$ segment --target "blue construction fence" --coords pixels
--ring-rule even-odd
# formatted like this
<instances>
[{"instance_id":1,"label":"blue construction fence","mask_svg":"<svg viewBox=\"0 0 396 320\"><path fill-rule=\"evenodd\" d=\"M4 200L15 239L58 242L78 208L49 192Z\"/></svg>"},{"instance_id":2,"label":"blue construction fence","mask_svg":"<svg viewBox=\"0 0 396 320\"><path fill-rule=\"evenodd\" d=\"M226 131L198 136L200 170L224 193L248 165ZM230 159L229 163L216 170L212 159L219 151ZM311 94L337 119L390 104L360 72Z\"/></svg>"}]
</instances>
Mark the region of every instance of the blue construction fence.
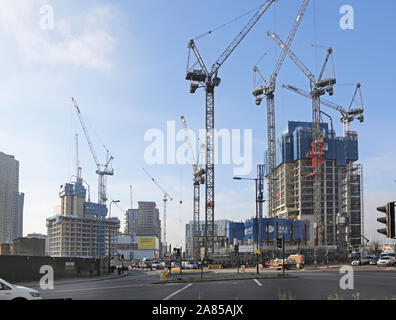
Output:
<instances>
[{"instance_id":1,"label":"blue construction fence","mask_svg":"<svg viewBox=\"0 0 396 320\"><path fill-rule=\"evenodd\" d=\"M270 218L261 218L261 228L259 228L259 232L261 229L261 234L259 234L259 241L271 241L275 239L284 237L285 241L310 241L310 236L309 232L310 228L310 224L309 220L294 220L290 219ZM253 241L257 241L257 225L256 220L257 219L253 218L244 222L244 233L243 242L246 243L251 239L253 239Z\"/></svg>"}]
</instances>

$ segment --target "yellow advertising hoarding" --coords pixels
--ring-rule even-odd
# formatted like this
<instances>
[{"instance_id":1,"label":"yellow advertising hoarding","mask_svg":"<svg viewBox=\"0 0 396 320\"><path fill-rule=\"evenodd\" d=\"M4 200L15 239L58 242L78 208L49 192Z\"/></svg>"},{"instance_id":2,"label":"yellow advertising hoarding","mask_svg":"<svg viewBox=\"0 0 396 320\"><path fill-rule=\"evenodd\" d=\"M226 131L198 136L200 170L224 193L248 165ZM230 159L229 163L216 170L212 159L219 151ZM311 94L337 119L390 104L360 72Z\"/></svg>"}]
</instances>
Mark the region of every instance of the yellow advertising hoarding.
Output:
<instances>
[{"instance_id":1,"label":"yellow advertising hoarding","mask_svg":"<svg viewBox=\"0 0 396 320\"><path fill-rule=\"evenodd\" d=\"M154 237L139 237L138 240L138 249L156 249L156 238Z\"/></svg>"}]
</instances>

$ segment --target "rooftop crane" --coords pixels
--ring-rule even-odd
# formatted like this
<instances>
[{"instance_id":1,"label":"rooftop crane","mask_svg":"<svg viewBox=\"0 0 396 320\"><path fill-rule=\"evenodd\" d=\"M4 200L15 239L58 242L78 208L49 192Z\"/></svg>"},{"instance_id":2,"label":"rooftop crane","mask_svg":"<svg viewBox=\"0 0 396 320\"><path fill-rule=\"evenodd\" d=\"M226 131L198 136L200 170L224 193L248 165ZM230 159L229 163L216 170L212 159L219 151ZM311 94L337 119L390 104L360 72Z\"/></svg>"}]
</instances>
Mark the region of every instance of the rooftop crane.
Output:
<instances>
[{"instance_id":1,"label":"rooftop crane","mask_svg":"<svg viewBox=\"0 0 396 320\"><path fill-rule=\"evenodd\" d=\"M114 169L110 168L110 164L113 159L113 156L110 156L108 149L107 152L107 158L105 164L100 164L91 140L89 135L84 121L78 105L75 99L73 97L72 99L82 127L90 149L92 155L94 159L95 163L97 167L96 173L99 177L98 190L98 203L105 205L107 200L106 191L106 180L105 176L110 175L114 175Z\"/></svg>"},{"instance_id":2,"label":"rooftop crane","mask_svg":"<svg viewBox=\"0 0 396 320\"><path fill-rule=\"evenodd\" d=\"M106 185L107 183L106 176L110 175L114 175L114 170L109 167L113 157L109 155L109 150L107 148L107 158L105 164L100 164L97 157L96 153L91 140L86 126L80 110L76 100L72 97L71 99L73 103L86 138L91 152L97 167L96 173L98 176L98 202L100 210L101 210L103 206L106 206L107 197L106 194ZM97 255L101 258L104 254L104 246L103 248L104 240L103 227L102 220L104 216L100 211L97 217L99 220L98 229L99 227L98 234L97 245L98 243Z\"/></svg>"},{"instance_id":3,"label":"rooftop crane","mask_svg":"<svg viewBox=\"0 0 396 320\"><path fill-rule=\"evenodd\" d=\"M83 179L81 174L82 170L82 168L80 165L78 147L78 135L76 132L75 137L75 143L76 161L76 174L74 175L72 175L71 179L74 178L76 178L76 184L82 185L84 182L87 186L88 192L88 202L90 202L90 185Z\"/></svg>"},{"instance_id":4,"label":"rooftop crane","mask_svg":"<svg viewBox=\"0 0 396 320\"><path fill-rule=\"evenodd\" d=\"M267 128L268 150L267 155L268 159L268 216L271 217L274 215L274 185L275 181L273 178L273 172L276 166L276 143L275 120L275 101L274 94L276 86L276 80L286 56L286 50L283 49L276 63L268 84L255 64L252 70L259 75L264 82L265 85L254 89L252 93L255 98L256 105L260 105L263 98L262 96L265 95L267 99ZM287 47L290 47L291 44L297 31L303 16L309 3L309 0L303 0L300 7L296 18L286 41Z\"/></svg>"},{"instance_id":5,"label":"rooftop crane","mask_svg":"<svg viewBox=\"0 0 396 320\"><path fill-rule=\"evenodd\" d=\"M320 99L320 103L325 106L329 107L337 111L341 114L341 121L343 124L343 132L344 138L350 129L350 123L356 119L363 123L364 119L364 109L361 91L361 84L357 82L355 89L351 102L347 110L346 108L324 99ZM283 88L285 88L296 93L308 98L312 99L312 95L310 93L303 90L295 87L291 85L283 85ZM357 94L358 92L360 96L360 106L356 108L352 108Z\"/></svg>"},{"instance_id":6,"label":"rooftop crane","mask_svg":"<svg viewBox=\"0 0 396 320\"><path fill-rule=\"evenodd\" d=\"M189 133L187 122L184 116L182 114L181 119L182 123L189 146L190 150L190 154L193 165L193 231L192 235L193 241L193 246L192 250L193 258L197 259L200 255L198 242L197 240L199 236L199 230L200 208L200 185L205 183L205 170L198 164L199 160L197 161L194 155L194 151Z\"/></svg>"},{"instance_id":7,"label":"rooftop crane","mask_svg":"<svg viewBox=\"0 0 396 320\"><path fill-rule=\"evenodd\" d=\"M332 53L332 48L328 48L324 63L317 79L307 67L303 64L289 47L281 40L277 34L268 32L268 34L279 46L282 50L285 49L288 56L305 75L309 79L310 83L312 102L312 150L305 155L312 158L313 175L313 188L314 216L315 239L314 243L318 246L318 227L322 225L322 242L324 245L326 241L323 217L321 213L321 170L323 154L323 146L324 138L321 134L320 129L320 97L327 92L329 95L333 95L333 86L336 82L335 74L328 78L322 79L327 64Z\"/></svg>"},{"instance_id":8,"label":"rooftop crane","mask_svg":"<svg viewBox=\"0 0 396 320\"><path fill-rule=\"evenodd\" d=\"M146 174L154 183L160 190L163 194L163 235L162 233L163 241L163 246L167 247L166 240L166 205L168 200L173 201L173 199L157 182L147 171L145 168L142 168L143 170Z\"/></svg>"},{"instance_id":9,"label":"rooftop crane","mask_svg":"<svg viewBox=\"0 0 396 320\"><path fill-rule=\"evenodd\" d=\"M201 57L194 40L190 40L188 44L189 49L186 74L186 80L190 80L190 93L194 93L200 87L205 88L206 97L205 112L206 134L206 152L205 185L205 234L204 238L205 260L208 255L208 248L214 253L214 186L214 95L214 88L220 85L221 80L218 76L219 69L243 39L275 0L267 0L259 9L230 44L213 65L209 71ZM190 62L191 51L192 51L200 67L198 70L192 68L197 64L190 66Z\"/></svg>"}]
</instances>

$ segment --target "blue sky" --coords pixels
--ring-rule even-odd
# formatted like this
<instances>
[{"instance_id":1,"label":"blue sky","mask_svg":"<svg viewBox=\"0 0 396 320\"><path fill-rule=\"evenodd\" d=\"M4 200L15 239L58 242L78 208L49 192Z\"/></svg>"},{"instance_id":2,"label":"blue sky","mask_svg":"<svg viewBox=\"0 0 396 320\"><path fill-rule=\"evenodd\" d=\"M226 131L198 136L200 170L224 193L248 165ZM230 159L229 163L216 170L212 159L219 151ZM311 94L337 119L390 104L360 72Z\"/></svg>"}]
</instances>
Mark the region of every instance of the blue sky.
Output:
<instances>
[{"instance_id":1,"label":"blue sky","mask_svg":"<svg viewBox=\"0 0 396 320\"><path fill-rule=\"evenodd\" d=\"M196 130L204 127L204 94L201 90L192 96L188 91L188 83L184 79L187 57L187 44L189 40L260 5L264 1L188 1L184 0L162 1L110 1L2 0L0 14L0 41L2 45L0 64L1 122L0 131L1 151L15 155L20 162L20 191L25 192L24 233L46 232L45 219L52 215L53 207L59 204L58 187L69 179L75 170L74 133L80 134L80 157L84 179L90 183L94 199L96 198L97 180L94 163L71 102L71 95L77 99L100 158L106 157L100 141L105 143L114 157L115 176L108 179L108 194L114 199L120 199L122 208L129 208L129 184L134 186L133 200L155 200L162 216L162 195L142 171L144 166L175 199L168 203L168 241L175 245L184 245L184 225L192 216L191 165L147 165L142 157L148 144L143 138L146 131L152 128L166 129L166 121L176 121L176 130L181 129L180 115L185 115L191 129ZM324 49L311 47L310 42L333 47L337 83L334 96L328 99L348 106L354 89L346 84L361 82L365 107L365 123L352 123L352 129L359 132L360 161L364 167L366 235L372 238L378 237L374 231L378 226L376 207L394 199L396 173L393 123L396 115L391 96L394 79L395 21L393 17L396 7L395 1L331 1L311 0L293 44L293 50L314 73L318 73L325 54ZM270 29L285 39L301 1L280 0L270 8L219 71L222 82L216 92L215 123L217 129L253 129L253 165L262 162L266 143L266 108L255 106L252 94L252 67L266 50L267 54L258 66L267 78L270 74L280 50L265 33ZM254 214L254 186L248 182L232 181L233 165L218 165L216 169L216 219L244 220ZM308 81L294 65L287 59L278 78L279 88L276 97L276 120L277 132L285 128L288 120L311 121L311 103L279 87L287 82L307 89ZM198 41L197 45L207 65L211 65L248 20L248 16ZM354 30L342 30L339 26L341 6L347 4L354 8ZM40 29L40 7L48 4L54 8L54 30ZM337 134L342 136L342 127L337 113L328 110L333 117ZM113 214L123 219L123 211L113 207Z\"/></svg>"}]
</instances>

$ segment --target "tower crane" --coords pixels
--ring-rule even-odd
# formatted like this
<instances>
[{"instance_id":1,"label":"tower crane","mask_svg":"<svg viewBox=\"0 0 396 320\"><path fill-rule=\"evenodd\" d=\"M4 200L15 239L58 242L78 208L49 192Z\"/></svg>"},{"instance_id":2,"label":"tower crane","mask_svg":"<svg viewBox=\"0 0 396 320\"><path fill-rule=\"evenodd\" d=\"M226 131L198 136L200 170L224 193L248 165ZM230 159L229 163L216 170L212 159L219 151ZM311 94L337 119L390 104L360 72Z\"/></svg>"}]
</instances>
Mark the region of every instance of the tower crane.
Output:
<instances>
[{"instance_id":1,"label":"tower crane","mask_svg":"<svg viewBox=\"0 0 396 320\"><path fill-rule=\"evenodd\" d=\"M84 132L87 141L92 155L95 163L97 167L96 173L99 177L98 188L98 203L105 205L107 200L106 191L106 175L114 175L114 169L110 168L110 164L113 159L113 157L109 155L109 150L107 150L107 158L105 164L100 164L94 148L86 126L80 110L78 105L75 99L71 98L75 107L77 114Z\"/></svg>"},{"instance_id":2,"label":"tower crane","mask_svg":"<svg viewBox=\"0 0 396 320\"><path fill-rule=\"evenodd\" d=\"M343 124L343 132L344 138L350 129L350 123L356 119L363 123L364 119L364 108L361 91L361 84L357 82L355 89L351 102L348 108L346 108L324 99L320 99L320 103L323 105L333 109L337 111L341 114L341 121ZM296 93L308 98L313 99L310 93L291 85L283 85L283 88L285 88ZM357 108L352 108L355 101L356 96L359 92L360 98L360 104Z\"/></svg>"},{"instance_id":3,"label":"tower crane","mask_svg":"<svg viewBox=\"0 0 396 320\"><path fill-rule=\"evenodd\" d=\"M166 239L166 217L167 219L166 212L167 200L173 201L173 199L157 182L147 171L146 169L142 168L143 170L146 174L154 183L160 190L163 194L163 235L162 233L163 241L163 247L164 245L166 249L167 248Z\"/></svg>"},{"instance_id":4,"label":"tower crane","mask_svg":"<svg viewBox=\"0 0 396 320\"><path fill-rule=\"evenodd\" d=\"M259 9L249 21L212 66L210 70L208 70L196 46L194 40L190 40L188 44L189 49L186 74L186 80L190 81L190 93L194 93L199 87L204 88L206 96L205 110L206 146L205 189L205 235L204 237L205 259L208 255L208 247L214 254L214 209L215 205L214 200L214 109L214 88L220 85L221 80L218 76L218 71L223 64L261 17L275 0L267 0ZM197 62L190 66L190 62L191 50L195 56ZM198 62L200 69L193 69Z\"/></svg>"},{"instance_id":5,"label":"tower crane","mask_svg":"<svg viewBox=\"0 0 396 320\"><path fill-rule=\"evenodd\" d=\"M303 64L289 47L281 40L277 34L268 32L267 34L275 41L282 50L285 49L288 56L305 75L309 79L312 99L312 147L311 151L307 153L307 157L312 157L313 177L313 187L314 217L315 239L314 243L318 246L318 227L322 225L322 242L324 245L326 241L323 217L321 213L321 170L323 154L323 146L324 138L321 134L320 129L320 97L327 92L329 95L333 95L333 86L336 82L335 74L328 78L322 79L323 75L330 57L332 54L332 48L328 48L326 56L320 72L317 79L308 68Z\"/></svg>"},{"instance_id":6,"label":"tower crane","mask_svg":"<svg viewBox=\"0 0 396 320\"><path fill-rule=\"evenodd\" d=\"M205 170L199 165L197 160L194 155L194 151L189 133L187 122L184 116L182 114L181 119L190 150L191 159L193 164L193 233L192 231L193 244L192 253L194 258L196 259L200 256L199 249L198 241L199 233L200 205L200 185L205 183Z\"/></svg>"},{"instance_id":7,"label":"tower crane","mask_svg":"<svg viewBox=\"0 0 396 320\"><path fill-rule=\"evenodd\" d=\"M286 50L283 49L278 59L268 83L266 81L255 64L252 70L259 75L264 82L265 85L254 89L252 93L255 98L256 105L260 105L263 99L263 95L265 95L267 99L267 127L268 149L267 158L268 156L268 216L270 217L274 215L274 180L273 174L276 164L276 143L275 120L275 99L274 94L276 86L276 80L286 56ZM291 44L297 31L303 16L309 3L309 0L303 0L300 7L296 18L286 41L287 47L290 47Z\"/></svg>"},{"instance_id":8,"label":"tower crane","mask_svg":"<svg viewBox=\"0 0 396 320\"><path fill-rule=\"evenodd\" d=\"M105 164L100 164L98 159L83 118L76 100L73 97L71 98L78 116L91 152L95 162L97 168L96 173L98 176L98 198L99 210L102 210L102 207L106 205L107 198L106 193L106 187L107 181L106 176L110 175L114 175L113 169L109 167L111 162L113 158L107 149L107 158ZM104 256L104 242L105 236L103 232L103 220L105 216L100 211L96 217L98 220L97 247L97 256L100 258ZM110 244L110 238L109 240L109 246Z\"/></svg>"}]
</instances>

